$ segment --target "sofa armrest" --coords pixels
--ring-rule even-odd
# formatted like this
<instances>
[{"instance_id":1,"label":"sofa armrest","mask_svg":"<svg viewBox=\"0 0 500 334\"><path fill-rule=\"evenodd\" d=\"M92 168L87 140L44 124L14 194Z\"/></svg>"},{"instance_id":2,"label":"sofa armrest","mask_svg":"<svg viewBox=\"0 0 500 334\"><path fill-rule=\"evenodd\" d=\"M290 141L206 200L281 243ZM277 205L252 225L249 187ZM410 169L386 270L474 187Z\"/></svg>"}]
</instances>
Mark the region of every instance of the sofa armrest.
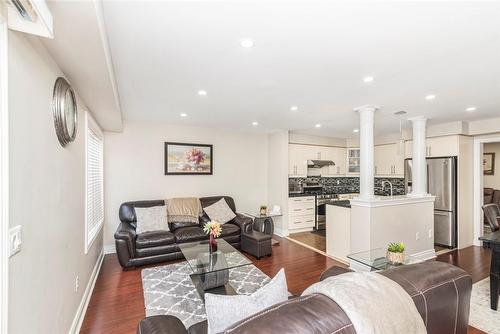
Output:
<instances>
[{"instance_id":1,"label":"sofa armrest","mask_svg":"<svg viewBox=\"0 0 500 334\"><path fill-rule=\"evenodd\" d=\"M182 322L177 318L173 316L167 315L157 315L153 316L147 317L140 321L137 327L137 334L189 334Z\"/></svg>"},{"instance_id":2,"label":"sofa armrest","mask_svg":"<svg viewBox=\"0 0 500 334\"><path fill-rule=\"evenodd\" d=\"M114 235L117 255L120 263L124 268L131 266L130 259L135 257L135 250L136 246L135 242L136 238L136 232L134 227L127 223L119 223L119 225Z\"/></svg>"},{"instance_id":3,"label":"sofa armrest","mask_svg":"<svg viewBox=\"0 0 500 334\"><path fill-rule=\"evenodd\" d=\"M320 277L320 281L322 281L327 278L330 277L339 275L345 273L349 272L353 272L354 271L348 268L345 268L337 266L332 266L323 272Z\"/></svg>"},{"instance_id":4,"label":"sofa armrest","mask_svg":"<svg viewBox=\"0 0 500 334\"><path fill-rule=\"evenodd\" d=\"M236 213L236 217L232 220L232 222L240 227L242 233L250 231L252 229L253 219L254 218L249 217L239 213Z\"/></svg>"}]
</instances>

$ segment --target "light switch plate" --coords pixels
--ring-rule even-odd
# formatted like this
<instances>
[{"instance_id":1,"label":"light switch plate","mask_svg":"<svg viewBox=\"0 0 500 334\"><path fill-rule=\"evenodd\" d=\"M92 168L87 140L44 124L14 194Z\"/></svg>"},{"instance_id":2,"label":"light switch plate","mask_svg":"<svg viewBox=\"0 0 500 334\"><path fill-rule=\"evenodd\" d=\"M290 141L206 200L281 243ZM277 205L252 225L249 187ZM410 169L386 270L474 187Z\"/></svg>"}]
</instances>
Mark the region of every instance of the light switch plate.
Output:
<instances>
[{"instance_id":1,"label":"light switch plate","mask_svg":"<svg viewBox=\"0 0 500 334\"><path fill-rule=\"evenodd\" d=\"M9 257L11 257L17 253L21 250L22 240L22 230L21 225L17 225L19 226L12 227L9 231Z\"/></svg>"}]
</instances>

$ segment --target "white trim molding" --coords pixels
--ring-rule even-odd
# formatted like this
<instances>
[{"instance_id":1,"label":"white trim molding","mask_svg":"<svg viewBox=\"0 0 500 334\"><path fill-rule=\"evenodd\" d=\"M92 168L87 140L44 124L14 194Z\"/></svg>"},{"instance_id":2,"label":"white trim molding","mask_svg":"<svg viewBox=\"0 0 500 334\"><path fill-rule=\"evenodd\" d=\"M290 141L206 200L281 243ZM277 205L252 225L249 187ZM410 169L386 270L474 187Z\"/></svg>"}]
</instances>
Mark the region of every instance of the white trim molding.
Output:
<instances>
[{"instance_id":1,"label":"white trim molding","mask_svg":"<svg viewBox=\"0 0 500 334\"><path fill-rule=\"evenodd\" d=\"M8 277L9 235L9 132L8 101L8 30L7 23L0 11L0 240L0 334L8 334Z\"/></svg>"},{"instance_id":2,"label":"white trim molding","mask_svg":"<svg viewBox=\"0 0 500 334\"><path fill-rule=\"evenodd\" d=\"M79 305L71 326L70 331L69 329L69 334L74 334L79 333L82 324L85 317L86 311L88 307L96 281L102 265L104 257L104 250L102 250L99 256L92 272L81 301Z\"/></svg>"},{"instance_id":3,"label":"white trim molding","mask_svg":"<svg viewBox=\"0 0 500 334\"><path fill-rule=\"evenodd\" d=\"M116 248L114 244L110 244L112 245L104 245L104 253L105 255L110 254L115 254L116 252Z\"/></svg>"},{"instance_id":4,"label":"white trim molding","mask_svg":"<svg viewBox=\"0 0 500 334\"><path fill-rule=\"evenodd\" d=\"M487 143L500 142L500 136L496 135L497 136L487 136L474 138L473 161L473 171L474 175L473 180L474 184L473 191L473 206L474 204L473 212L474 216L473 223L473 245L480 246L481 244L479 237L483 235L483 214L482 210L483 196L483 168L482 161L483 145Z\"/></svg>"}]
</instances>

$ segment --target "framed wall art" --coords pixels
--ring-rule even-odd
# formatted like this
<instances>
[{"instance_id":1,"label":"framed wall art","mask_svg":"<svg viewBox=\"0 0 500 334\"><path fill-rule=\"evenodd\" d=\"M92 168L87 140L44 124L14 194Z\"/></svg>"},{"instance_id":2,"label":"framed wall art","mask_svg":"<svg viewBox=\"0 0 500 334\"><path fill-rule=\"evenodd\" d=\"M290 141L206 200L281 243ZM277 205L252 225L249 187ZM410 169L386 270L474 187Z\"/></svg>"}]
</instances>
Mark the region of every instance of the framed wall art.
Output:
<instances>
[{"instance_id":1,"label":"framed wall art","mask_svg":"<svg viewBox=\"0 0 500 334\"><path fill-rule=\"evenodd\" d=\"M213 145L170 142L165 142L164 153L165 171L165 175L213 175Z\"/></svg>"},{"instance_id":2,"label":"framed wall art","mask_svg":"<svg viewBox=\"0 0 500 334\"><path fill-rule=\"evenodd\" d=\"M483 171L484 175L494 175L495 165L495 153L484 153L483 156Z\"/></svg>"}]
</instances>

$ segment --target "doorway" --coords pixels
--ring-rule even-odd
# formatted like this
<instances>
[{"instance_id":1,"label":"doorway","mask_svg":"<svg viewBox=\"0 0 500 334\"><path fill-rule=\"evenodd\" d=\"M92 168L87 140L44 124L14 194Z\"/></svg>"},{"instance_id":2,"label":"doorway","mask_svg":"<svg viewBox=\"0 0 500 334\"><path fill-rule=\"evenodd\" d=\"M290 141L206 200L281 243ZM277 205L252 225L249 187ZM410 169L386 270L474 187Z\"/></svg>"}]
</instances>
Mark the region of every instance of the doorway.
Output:
<instances>
[{"instance_id":1,"label":"doorway","mask_svg":"<svg viewBox=\"0 0 500 334\"><path fill-rule=\"evenodd\" d=\"M490 231L490 227L486 220L481 206L492 203L500 204L500 136L495 137L482 137L474 139L474 241L474 245L480 246L481 242L477 239L484 234Z\"/></svg>"}]
</instances>

